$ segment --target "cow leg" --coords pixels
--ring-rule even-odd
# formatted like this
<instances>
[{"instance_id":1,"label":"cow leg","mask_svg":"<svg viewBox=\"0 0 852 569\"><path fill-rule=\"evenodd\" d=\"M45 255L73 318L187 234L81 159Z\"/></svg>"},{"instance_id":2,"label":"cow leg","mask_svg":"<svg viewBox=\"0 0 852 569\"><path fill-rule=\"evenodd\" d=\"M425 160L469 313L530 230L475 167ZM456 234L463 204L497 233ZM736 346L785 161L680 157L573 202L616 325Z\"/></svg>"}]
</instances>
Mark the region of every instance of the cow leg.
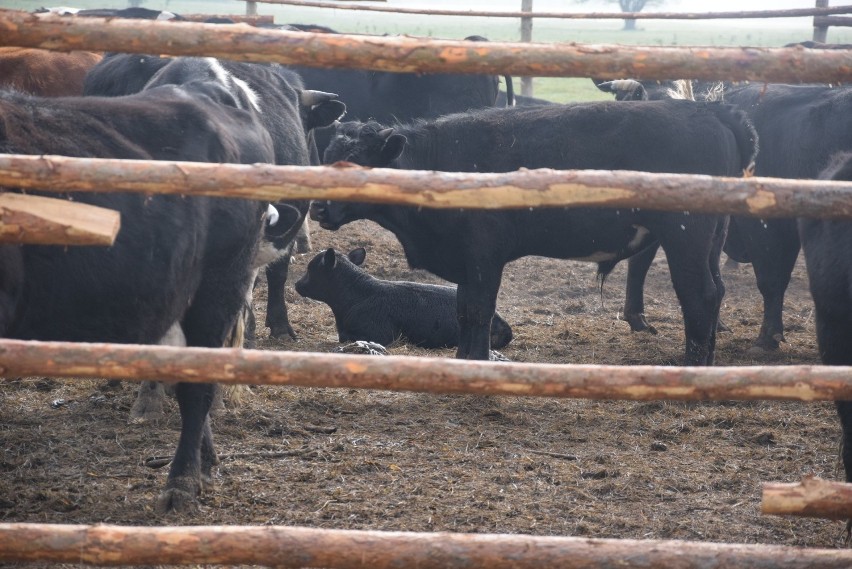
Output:
<instances>
[{"instance_id":1,"label":"cow leg","mask_svg":"<svg viewBox=\"0 0 852 569\"><path fill-rule=\"evenodd\" d=\"M270 328L270 336L278 338L286 335L295 340L297 337L289 321L287 310L284 297L285 293L285 285L289 270L290 254L285 256L267 266L266 271L268 291L266 326Z\"/></svg>"},{"instance_id":2,"label":"cow leg","mask_svg":"<svg viewBox=\"0 0 852 569\"><path fill-rule=\"evenodd\" d=\"M163 384L153 381L145 381L140 384L136 399L131 408L130 414L131 422L138 423L142 423L159 420L164 415L164 405L166 396Z\"/></svg>"},{"instance_id":3,"label":"cow leg","mask_svg":"<svg viewBox=\"0 0 852 569\"><path fill-rule=\"evenodd\" d=\"M782 314L784 298L800 247L796 226L793 220L772 220L765 222L755 219L738 220L750 237L748 241L758 288L763 298L764 307L762 325L753 346L758 350L777 350L780 342L784 340L783 318Z\"/></svg>"},{"instance_id":4,"label":"cow leg","mask_svg":"<svg viewBox=\"0 0 852 569\"><path fill-rule=\"evenodd\" d=\"M626 284L626 294L623 312L625 318L633 332L647 331L654 335L658 333L656 329L647 323L644 313L644 284L649 270L659 248L659 244L651 246L628 259L628 266Z\"/></svg>"},{"instance_id":5,"label":"cow leg","mask_svg":"<svg viewBox=\"0 0 852 569\"><path fill-rule=\"evenodd\" d=\"M717 287L721 280L718 264L718 256L715 256L716 267L712 270L710 266L714 258L710 253L714 245L714 236L712 232L705 238L701 233L699 224L688 227L693 234L688 238L660 239L668 260L673 286L682 308L684 322L686 343L684 365L711 365L712 361L716 327L724 288Z\"/></svg>"},{"instance_id":6,"label":"cow leg","mask_svg":"<svg viewBox=\"0 0 852 569\"><path fill-rule=\"evenodd\" d=\"M203 484L208 487L212 480L212 469L218 462L215 451L209 421L209 413L215 394L216 385L204 383L179 383L176 392L182 423L181 433L165 489L158 499L157 508L160 512L193 510L197 504L196 499L201 493ZM229 274L205 274L191 304L184 317L182 324L188 346L207 347L222 347L230 334L243 304L249 283L249 270L239 271L239 262L236 267L229 265ZM250 252L243 252L243 258L251 258Z\"/></svg>"},{"instance_id":7,"label":"cow leg","mask_svg":"<svg viewBox=\"0 0 852 569\"><path fill-rule=\"evenodd\" d=\"M197 507L196 499L201 493L203 481L209 484L213 465L217 463L209 421L208 413L213 401L215 385L211 384L179 383L176 389L176 394L181 415L182 427L177 449L171 465L166 488L157 500L157 512L162 513L173 511L183 512L190 511Z\"/></svg>"},{"instance_id":8,"label":"cow leg","mask_svg":"<svg viewBox=\"0 0 852 569\"><path fill-rule=\"evenodd\" d=\"M459 345L456 356L458 359L481 360L490 360L490 339L491 323L496 310L496 301L501 279L503 267L499 266L492 272L476 271L474 284L469 284L473 279L469 276L469 282L463 285L459 284L457 290L457 310L460 331L459 338ZM482 267L474 262L473 266Z\"/></svg>"}]
</instances>

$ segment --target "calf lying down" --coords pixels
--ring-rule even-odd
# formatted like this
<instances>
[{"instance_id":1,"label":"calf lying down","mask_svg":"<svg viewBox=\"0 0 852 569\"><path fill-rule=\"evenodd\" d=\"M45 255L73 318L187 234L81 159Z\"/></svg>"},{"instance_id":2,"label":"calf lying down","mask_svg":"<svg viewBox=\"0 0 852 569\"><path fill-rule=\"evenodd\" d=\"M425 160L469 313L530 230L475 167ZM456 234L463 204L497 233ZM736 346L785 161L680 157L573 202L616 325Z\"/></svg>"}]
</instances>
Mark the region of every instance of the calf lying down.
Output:
<instances>
[{"instance_id":1,"label":"calf lying down","mask_svg":"<svg viewBox=\"0 0 852 569\"><path fill-rule=\"evenodd\" d=\"M360 268L366 258L365 248L358 248L345 255L330 248L312 258L305 274L294 286L300 295L327 303L333 312L340 342L365 340L387 345L402 337L412 344L427 348L456 347L459 341L459 328L456 310L456 287L377 279ZM512 329L504 319L495 314L491 324L491 348L500 349L512 340Z\"/></svg>"}]
</instances>

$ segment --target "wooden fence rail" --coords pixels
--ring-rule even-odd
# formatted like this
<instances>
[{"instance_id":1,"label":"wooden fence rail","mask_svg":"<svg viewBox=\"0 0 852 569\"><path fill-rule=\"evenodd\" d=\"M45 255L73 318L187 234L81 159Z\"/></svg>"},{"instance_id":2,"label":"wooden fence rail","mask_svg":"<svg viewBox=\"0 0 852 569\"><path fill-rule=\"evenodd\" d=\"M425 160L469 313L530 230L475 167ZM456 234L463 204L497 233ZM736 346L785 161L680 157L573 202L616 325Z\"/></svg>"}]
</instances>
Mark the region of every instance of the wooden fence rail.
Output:
<instances>
[{"instance_id":1,"label":"wooden fence rail","mask_svg":"<svg viewBox=\"0 0 852 569\"><path fill-rule=\"evenodd\" d=\"M852 484L827 481L812 477L807 477L799 483L764 483L763 488L761 513L775 515L791 515L803 517L812 517L841 520L852 518Z\"/></svg>"},{"instance_id":2,"label":"wooden fence rail","mask_svg":"<svg viewBox=\"0 0 852 569\"><path fill-rule=\"evenodd\" d=\"M0 193L0 243L18 243L48 245L113 245L120 226L120 216L118 212L105 208L53 198L12 193Z\"/></svg>"},{"instance_id":3,"label":"wooden fence rail","mask_svg":"<svg viewBox=\"0 0 852 569\"><path fill-rule=\"evenodd\" d=\"M288 199L336 200L398 204L432 208L470 208L493 209L561 206L626 208L637 207L667 211L713 212L763 217L817 217L839 219L852 217L852 186L849 182L758 178L736 178L620 171L573 170L563 171L547 169L513 171L506 173L455 173L364 168L356 166L307 167L260 164L248 165L78 158L52 156L0 155L0 186L55 192L81 191L86 192L119 191L243 198L273 201Z\"/></svg>"},{"instance_id":4,"label":"wooden fence rail","mask_svg":"<svg viewBox=\"0 0 852 569\"><path fill-rule=\"evenodd\" d=\"M464 16L511 18L531 17L541 19L631 19L684 20L778 18L821 16L852 13L852 5L821 8L808 8L777 10L731 11L709 12L557 12L534 11L528 14L522 11L493 11L451 10L424 8L405 8L396 6L343 5L334 3L305 0L254 0L258 3L285 5L302 7L325 8L405 14L452 16Z\"/></svg>"},{"instance_id":5,"label":"wooden fence rail","mask_svg":"<svg viewBox=\"0 0 852 569\"><path fill-rule=\"evenodd\" d=\"M276 526L214 526L136 527L101 525L0 524L0 562L51 562L108 566L129 565L247 564L285 568L328 567L339 569L391 569L401 567L416 567L420 569L575 569L664 567L668 569L800 569L808 568L846 569L852 565L852 549L811 549L765 545L739 545L666 540L602 539L499 534L426 533L337 530Z\"/></svg>"},{"instance_id":6,"label":"wooden fence rail","mask_svg":"<svg viewBox=\"0 0 852 569\"><path fill-rule=\"evenodd\" d=\"M483 362L407 356L372 356L247 350L0 340L0 377L34 376L108 378L137 381L150 380L276 385L396 390L420 392L631 400L753 400L768 399L810 401L852 399L852 368L844 366L689 367L572 365Z\"/></svg>"},{"instance_id":7,"label":"wooden fence rail","mask_svg":"<svg viewBox=\"0 0 852 569\"><path fill-rule=\"evenodd\" d=\"M783 82L834 82L852 80L852 50L815 50L796 48L635 47L631 46L481 42L294 32L261 29L242 24L217 25L186 22L168 22L51 16L42 18L25 12L0 11L0 45L61 50L84 50L181 55L203 55L241 61L266 61L322 67L346 67L401 72L437 72L502 74L538 76L671 78L686 77L715 80L749 80Z\"/></svg>"}]
</instances>

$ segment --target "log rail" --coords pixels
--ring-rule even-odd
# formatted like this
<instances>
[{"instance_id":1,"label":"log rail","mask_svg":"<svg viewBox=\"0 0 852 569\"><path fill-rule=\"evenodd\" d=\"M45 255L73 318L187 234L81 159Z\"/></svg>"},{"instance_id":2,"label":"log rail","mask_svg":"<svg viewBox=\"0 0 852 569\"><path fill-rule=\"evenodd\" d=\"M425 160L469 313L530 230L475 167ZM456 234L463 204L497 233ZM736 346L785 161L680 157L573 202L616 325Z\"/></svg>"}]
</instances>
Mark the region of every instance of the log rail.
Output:
<instances>
[{"instance_id":1,"label":"log rail","mask_svg":"<svg viewBox=\"0 0 852 569\"><path fill-rule=\"evenodd\" d=\"M0 155L0 185L49 192L129 192L257 199L274 202L289 199L334 200L397 204L439 209L460 208L493 209L566 206L579 207L641 208L668 211L711 212L762 217L819 217L837 219L852 219L852 186L849 182L760 178L735 178L623 171L528 169L505 173L456 173L365 168L344 163L323 167L223 164L14 155Z\"/></svg>"},{"instance_id":2,"label":"log rail","mask_svg":"<svg viewBox=\"0 0 852 569\"><path fill-rule=\"evenodd\" d=\"M420 569L588 569L606 567L625 569L660 567L674 569L799 569L818 567L822 569L845 569L852 566L852 551L840 549L810 549L780 546L707 543L671 540L597 539L506 534L475 534L337 530L276 526L215 526L137 527L101 525L0 524L0 562L50 562L108 566L131 565L247 564L285 568L332 567L339 569L391 569L401 567L416 567Z\"/></svg>"},{"instance_id":3,"label":"log rail","mask_svg":"<svg viewBox=\"0 0 852 569\"><path fill-rule=\"evenodd\" d=\"M15 11L0 11L0 45L69 51L80 50L206 56L242 61L262 61L322 67L345 67L397 72L439 72L505 74L521 76L670 78L685 77L710 80L796 82L835 82L852 80L852 51L787 48L642 47L618 45L599 45L485 42L281 31L255 28L245 24L212 24L50 16L46 17Z\"/></svg>"}]
</instances>

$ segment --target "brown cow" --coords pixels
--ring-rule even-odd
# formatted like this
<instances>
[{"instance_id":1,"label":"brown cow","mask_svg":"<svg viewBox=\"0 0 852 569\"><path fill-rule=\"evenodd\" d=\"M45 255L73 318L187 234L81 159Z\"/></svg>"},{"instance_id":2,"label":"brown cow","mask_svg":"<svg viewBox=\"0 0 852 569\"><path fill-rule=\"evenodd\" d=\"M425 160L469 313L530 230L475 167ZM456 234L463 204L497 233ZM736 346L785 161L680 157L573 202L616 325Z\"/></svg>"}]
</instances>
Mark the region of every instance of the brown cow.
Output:
<instances>
[{"instance_id":1,"label":"brown cow","mask_svg":"<svg viewBox=\"0 0 852 569\"><path fill-rule=\"evenodd\" d=\"M82 95L84 78L89 69L102 59L102 55L94 53L79 51L64 53L38 49L11 47L0 47L0 88L11 89L34 95L52 97Z\"/></svg>"}]
</instances>

